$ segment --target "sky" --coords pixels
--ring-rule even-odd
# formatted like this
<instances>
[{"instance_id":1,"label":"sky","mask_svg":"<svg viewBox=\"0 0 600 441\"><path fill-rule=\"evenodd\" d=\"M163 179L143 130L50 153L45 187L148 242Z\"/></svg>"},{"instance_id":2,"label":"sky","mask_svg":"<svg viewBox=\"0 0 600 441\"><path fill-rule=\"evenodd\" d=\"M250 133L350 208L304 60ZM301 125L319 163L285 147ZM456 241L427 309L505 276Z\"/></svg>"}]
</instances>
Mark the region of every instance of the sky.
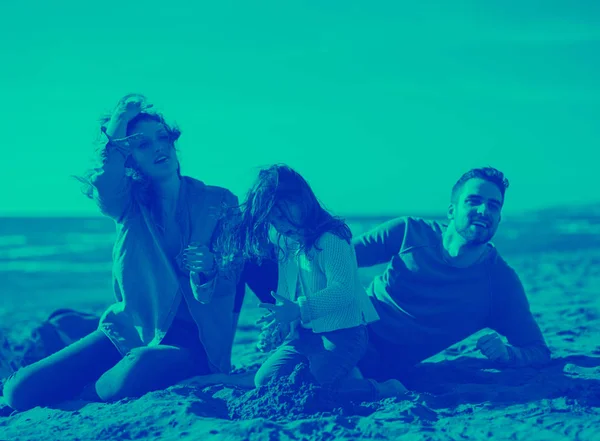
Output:
<instances>
[{"instance_id":1,"label":"sky","mask_svg":"<svg viewBox=\"0 0 600 441\"><path fill-rule=\"evenodd\" d=\"M600 1L373 1L221 0L217 2L136 0L95 2L27 0L0 5L1 66L0 71L0 153L0 215L88 215L98 213L92 202L84 198L72 176L88 168L99 132L98 117L110 110L124 93L141 92L183 132L179 145L183 173L243 196L261 166L284 162L302 173L327 208L340 215L404 214L445 211L453 183L471 167L491 165L503 171L511 182L504 209L511 214L550 206L599 202L598 163L600 84Z\"/></svg>"}]
</instances>

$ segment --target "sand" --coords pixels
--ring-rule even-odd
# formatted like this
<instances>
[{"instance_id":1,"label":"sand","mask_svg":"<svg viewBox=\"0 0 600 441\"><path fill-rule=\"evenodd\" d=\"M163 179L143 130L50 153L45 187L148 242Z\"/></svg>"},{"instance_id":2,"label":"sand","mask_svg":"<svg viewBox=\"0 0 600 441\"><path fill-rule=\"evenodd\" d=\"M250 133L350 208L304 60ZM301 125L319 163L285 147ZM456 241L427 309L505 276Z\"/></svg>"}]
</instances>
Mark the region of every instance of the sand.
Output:
<instances>
[{"instance_id":1,"label":"sand","mask_svg":"<svg viewBox=\"0 0 600 441\"><path fill-rule=\"evenodd\" d=\"M220 385L207 386L193 379L163 391L150 393L141 398L106 404L72 401L53 408L40 408L0 418L0 440L186 440L318 440L397 439L408 434L412 440L504 439L517 440L600 440L600 247L583 247L575 250L551 250L512 254L506 258L520 274L528 292L532 308L553 353L554 361L543 369L497 370L475 350L476 335L458 344L416 368L407 383L412 392L402 399L390 399L374 403L340 403L318 388L299 385L304 374L302 365L289 380L257 390L246 390ZM67 306L90 311L101 311L103 303L69 296L69 304L48 301L45 310L38 305L34 309L6 307L0 313L1 325L10 347L15 351L31 329L53 307ZM254 348L259 331L253 322L260 316L255 297L247 296L234 349L234 365L243 370L255 368L265 357Z\"/></svg>"}]
</instances>

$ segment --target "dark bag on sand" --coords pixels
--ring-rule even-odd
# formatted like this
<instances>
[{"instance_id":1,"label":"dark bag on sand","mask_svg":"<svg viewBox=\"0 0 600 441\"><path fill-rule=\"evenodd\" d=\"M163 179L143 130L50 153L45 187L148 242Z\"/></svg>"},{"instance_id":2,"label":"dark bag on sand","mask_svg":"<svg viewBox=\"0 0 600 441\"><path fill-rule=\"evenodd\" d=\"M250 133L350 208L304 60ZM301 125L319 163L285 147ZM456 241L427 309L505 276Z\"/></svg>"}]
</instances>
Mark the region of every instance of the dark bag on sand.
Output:
<instances>
[{"instance_id":1,"label":"dark bag on sand","mask_svg":"<svg viewBox=\"0 0 600 441\"><path fill-rule=\"evenodd\" d=\"M55 311L49 316L47 320L33 330L30 338L25 345L22 359L20 365L25 366L40 360L62 349L72 343L84 337L97 329L99 321L99 317L94 314L77 311L70 309L60 309Z\"/></svg>"}]
</instances>

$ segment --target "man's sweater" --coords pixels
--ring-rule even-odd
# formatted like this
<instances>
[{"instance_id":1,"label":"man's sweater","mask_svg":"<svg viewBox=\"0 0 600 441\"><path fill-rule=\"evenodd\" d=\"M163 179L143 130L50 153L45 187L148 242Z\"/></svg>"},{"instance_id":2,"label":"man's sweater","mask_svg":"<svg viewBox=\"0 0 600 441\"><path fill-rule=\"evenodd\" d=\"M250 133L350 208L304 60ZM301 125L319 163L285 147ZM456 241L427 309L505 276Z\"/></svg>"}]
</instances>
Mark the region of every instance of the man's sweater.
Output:
<instances>
[{"instance_id":1,"label":"man's sweater","mask_svg":"<svg viewBox=\"0 0 600 441\"><path fill-rule=\"evenodd\" d=\"M381 319L369 326L377 338L388 342L399 351L398 356L404 364L411 365L428 358L484 328L490 328L507 337L509 344L510 366L541 365L549 360L550 353L539 328L531 313L524 289L516 273L501 257L491 243L489 252L483 260L467 268L454 267L444 260L442 240L443 225L408 217L390 221L355 239L354 243L359 268L388 262L386 270L372 282L368 290Z\"/></svg>"}]
</instances>

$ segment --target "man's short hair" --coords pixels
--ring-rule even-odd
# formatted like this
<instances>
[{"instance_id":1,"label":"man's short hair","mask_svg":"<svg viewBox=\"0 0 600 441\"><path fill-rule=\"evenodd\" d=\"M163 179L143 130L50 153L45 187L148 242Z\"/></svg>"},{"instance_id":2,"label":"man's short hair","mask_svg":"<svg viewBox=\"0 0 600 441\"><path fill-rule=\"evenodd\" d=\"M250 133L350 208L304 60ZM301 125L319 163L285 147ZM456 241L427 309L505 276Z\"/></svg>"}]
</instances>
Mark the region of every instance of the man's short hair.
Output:
<instances>
[{"instance_id":1,"label":"man's short hair","mask_svg":"<svg viewBox=\"0 0 600 441\"><path fill-rule=\"evenodd\" d=\"M477 178L486 180L496 185L501 193L503 201L504 199L505 192L509 185L509 181L505 178L503 173L496 169L488 166L489 167L477 168L471 169L462 175L452 188L451 199L452 203L456 203L460 192L467 181Z\"/></svg>"}]
</instances>

